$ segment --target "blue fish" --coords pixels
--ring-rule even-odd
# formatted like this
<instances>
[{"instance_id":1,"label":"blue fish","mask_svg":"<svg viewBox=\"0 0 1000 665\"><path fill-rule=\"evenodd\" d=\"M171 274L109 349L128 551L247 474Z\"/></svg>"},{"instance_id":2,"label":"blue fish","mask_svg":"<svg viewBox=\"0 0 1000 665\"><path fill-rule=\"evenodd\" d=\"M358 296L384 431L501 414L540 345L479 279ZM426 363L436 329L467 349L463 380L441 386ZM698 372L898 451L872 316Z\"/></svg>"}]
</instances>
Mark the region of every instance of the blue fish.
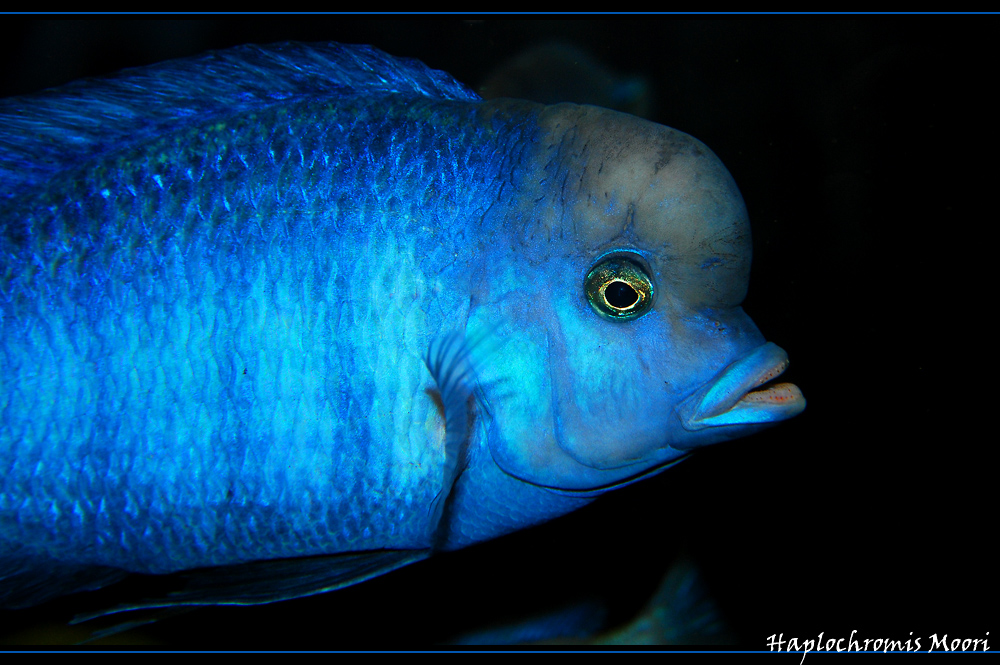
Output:
<instances>
[{"instance_id":1,"label":"blue fish","mask_svg":"<svg viewBox=\"0 0 1000 665\"><path fill-rule=\"evenodd\" d=\"M733 179L708 147L679 131L599 107L482 99L448 75L366 46L285 44L234 48L0 102L0 606L21 607L112 583L131 573L182 573L166 597L138 599L119 608L264 603L341 588L428 557L540 523L581 507L603 493L661 472L701 446L742 436L801 412L806 402L793 384L765 384L786 369L787 355L764 338L739 305L746 294L751 245L747 212Z\"/></svg>"}]
</instances>

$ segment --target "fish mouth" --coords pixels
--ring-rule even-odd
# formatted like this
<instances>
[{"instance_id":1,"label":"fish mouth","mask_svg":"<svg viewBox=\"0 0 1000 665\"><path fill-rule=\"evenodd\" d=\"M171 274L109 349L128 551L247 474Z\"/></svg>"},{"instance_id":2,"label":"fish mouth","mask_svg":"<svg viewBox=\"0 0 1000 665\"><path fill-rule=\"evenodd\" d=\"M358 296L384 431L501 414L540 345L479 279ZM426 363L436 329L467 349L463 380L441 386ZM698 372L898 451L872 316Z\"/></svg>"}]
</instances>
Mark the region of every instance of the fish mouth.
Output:
<instances>
[{"instance_id":1,"label":"fish mouth","mask_svg":"<svg viewBox=\"0 0 1000 665\"><path fill-rule=\"evenodd\" d=\"M760 387L782 374L789 364L787 353L775 344L768 342L730 364L714 378L680 404L678 411L683 427L691 432L711 427L738 426L777 422L795 416L805 408L806 401L798 387L790 383L782 383Z\"/></svg>"}]
</instances>

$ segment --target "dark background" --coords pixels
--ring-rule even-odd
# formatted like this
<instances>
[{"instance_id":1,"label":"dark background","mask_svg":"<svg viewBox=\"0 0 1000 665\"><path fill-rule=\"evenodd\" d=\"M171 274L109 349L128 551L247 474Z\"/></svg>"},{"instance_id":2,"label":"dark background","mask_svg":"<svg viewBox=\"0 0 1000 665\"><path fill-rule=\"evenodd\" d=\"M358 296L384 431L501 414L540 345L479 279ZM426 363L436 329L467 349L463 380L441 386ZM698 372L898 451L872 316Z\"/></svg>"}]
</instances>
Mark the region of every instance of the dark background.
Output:
<instances>
[{"instance_id":1,"label":"dark background","mask_svg":"<svg viewBox=\"0 0 1000 665\"><path fill-rule=\"evenodd\" d=\"M996 17L918 16L698 20L664 17L539 20L451 19L348 20L339 17L38 21L7 16L0 60L0 96L24 94L79 78L249 42L330 40L373 44L394 55L416 57L474 87L500 62L534 43L557 38L585 49L612 68L646 77L654 99L652 119L695 135L718 153L741 187L753 224L755 257L746 309L768 338L787 350L793 363L786 376L801 387L810 404L803 415L764 433L711 448L657 478L606 496L588 508L544 526L429 561L342 592L265 607L207 609L126 633L121 641L215 648L424 647L459 632L588 596L603 599L613 622L626 622L645 602L680 551L693 558L742 648L765 649L768 635L886 638L920 637L925 649L932 634L1000 640L997 621L995 449L996 325L990 321L995 288L996 104L987 97L997 84ZM0 613L0 638L12 643L78 640L88 632L60 627L73 613L114 595L113 588L96 599L67 598L33 610Z\"/></svg>"}]
</instances>

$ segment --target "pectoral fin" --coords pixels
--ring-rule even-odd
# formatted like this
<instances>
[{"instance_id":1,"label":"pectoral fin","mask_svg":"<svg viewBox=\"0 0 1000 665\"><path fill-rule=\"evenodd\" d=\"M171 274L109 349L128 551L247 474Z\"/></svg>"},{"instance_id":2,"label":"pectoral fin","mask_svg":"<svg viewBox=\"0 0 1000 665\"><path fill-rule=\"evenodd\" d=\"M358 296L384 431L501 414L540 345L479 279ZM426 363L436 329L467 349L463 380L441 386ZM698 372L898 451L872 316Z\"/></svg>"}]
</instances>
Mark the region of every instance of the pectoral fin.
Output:
<instances>
[{"instance_id":1,"label":"pectoral fin","mask_svg":"<svg viewBox=\"0 0 1000 665\"><path fill-rule=\"evenodd\" d=\"M471 355L474 345L468 343L462 334L452 333L433 341L425 358L425 363L436 384L445 423L445 464L443 470L443 486L431 504L431 523L434 527L434 545L440 544L447 535L447 505L451 491L464 465L469 436L470 416L470 399L474 392L475 376Z\"/></svg>"}]
</instances>

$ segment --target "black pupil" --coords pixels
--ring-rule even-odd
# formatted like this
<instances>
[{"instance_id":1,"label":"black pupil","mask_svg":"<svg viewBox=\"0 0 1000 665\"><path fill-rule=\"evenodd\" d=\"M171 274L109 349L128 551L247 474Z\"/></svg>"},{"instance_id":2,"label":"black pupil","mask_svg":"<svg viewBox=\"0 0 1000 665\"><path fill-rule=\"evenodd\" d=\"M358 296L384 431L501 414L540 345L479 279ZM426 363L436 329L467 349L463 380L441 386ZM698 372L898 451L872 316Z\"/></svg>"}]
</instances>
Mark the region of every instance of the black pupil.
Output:
<instances>
[{"instance_id":1,"label":"black pupil","mask_svg":"<svg viewBox=\"0 0 1000 665\"><path fill-rule=\"evenodd\" d=\"M625 309L635 304L639 299L639 295L631 286L624 282L620 281L612 281L605 289L605 298L609 305L618 309Z\"/></svg>"}]
</instances>

